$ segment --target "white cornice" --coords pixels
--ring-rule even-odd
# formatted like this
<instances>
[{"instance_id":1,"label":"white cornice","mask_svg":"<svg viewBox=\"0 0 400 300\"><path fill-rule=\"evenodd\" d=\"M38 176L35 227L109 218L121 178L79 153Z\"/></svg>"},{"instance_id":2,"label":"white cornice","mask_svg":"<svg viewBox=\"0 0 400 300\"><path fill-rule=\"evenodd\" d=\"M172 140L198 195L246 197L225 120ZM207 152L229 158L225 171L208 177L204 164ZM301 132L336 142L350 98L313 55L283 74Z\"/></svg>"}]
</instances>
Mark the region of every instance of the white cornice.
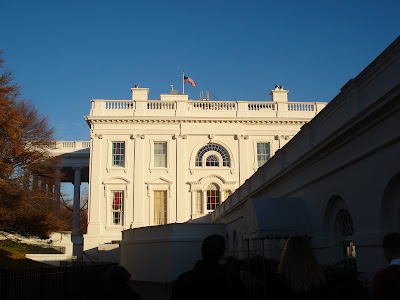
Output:
<instances>
[{"instance_id":1,"label":"white cornice","mask_svg":"<svg viewBox=\"0 0 400 300\"><path fill-rule=\"evenodd\" d=\"M87 117L86 119L88 123L112 123L116 124L121 123L145 123L149 124L154 123L169 123L173 124L186 123L232 123L255 124L283 124L302 125L309 122L311 119L304 120L294 119L290 120L286 119L277 120L267 119L263 120L239 119L128 119L92 118Z\"/></svg>"}]
</instances>

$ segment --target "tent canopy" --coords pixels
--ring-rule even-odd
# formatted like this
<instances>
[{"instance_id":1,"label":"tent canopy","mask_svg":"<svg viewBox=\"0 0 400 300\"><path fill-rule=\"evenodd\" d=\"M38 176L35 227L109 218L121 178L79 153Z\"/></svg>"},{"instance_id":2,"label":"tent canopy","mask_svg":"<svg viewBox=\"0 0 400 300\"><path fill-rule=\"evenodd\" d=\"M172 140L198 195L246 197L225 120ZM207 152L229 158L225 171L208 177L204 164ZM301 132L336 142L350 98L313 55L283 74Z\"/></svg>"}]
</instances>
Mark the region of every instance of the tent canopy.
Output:
<instances>
[{"instance_id":1,"label":"tent canopy","mask_svg":"<svg viewBox=\"0 0 400 300\"><path fill-rule=\"evenodd\" d=\"M307 209L302 199L298 198L252 198L247 200L246 207L246 216L247 230L244 235L244 238L249 239L273 239L286 238L293 235L298 235L311 236L311 224Z\"/></svg>"}]
</instances>

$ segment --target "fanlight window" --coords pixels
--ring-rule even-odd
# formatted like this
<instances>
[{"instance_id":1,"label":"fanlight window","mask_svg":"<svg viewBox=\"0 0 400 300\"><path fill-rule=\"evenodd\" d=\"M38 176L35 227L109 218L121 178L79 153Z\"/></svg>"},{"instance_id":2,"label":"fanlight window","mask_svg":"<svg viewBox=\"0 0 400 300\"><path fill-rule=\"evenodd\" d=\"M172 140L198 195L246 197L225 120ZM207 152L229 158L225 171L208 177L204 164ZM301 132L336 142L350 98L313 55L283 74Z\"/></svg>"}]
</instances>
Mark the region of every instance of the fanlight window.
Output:
<instances>
[{"instance_id":1,"label":"fanlight window","mask_svg":"<svg viewBox=\"0 0 400 300\"><path fill-rule=\"evenodd\" d=\"M206 162L206 166L219 166L219 162L218 157L214 155L211 155L207 157Z\"/></svg>"},{"instance_id":2,"label":"fanlight window","mask_svg":"<svg viewBox=\"0 0 400 300\"><path fill-rule=\"evenodd\" d=\"M340 233L342 237L350 237L354 235L353 221L351 215L345 210L341 210L339 213L340 220L339 223L341 227L340 229Z\"/></svg>"},{"instance_id":3,"label":"fanlight window","mask_svg":"<svg viewBox=\"0 0 400 300\"><path fill-rule=\"evenodd\" d=\"M215 144L207 144L199 150L196 156L195 166L202 166L202 161L203 157L206 153L210 151L214 151L220 154L222 158L222 166L226 167L230 167L230 158L228 153L226 149L225 149L219 145ZM219 166L219 162L217 157L215 155L211 155L207 158L206 162L206 166Z\"/></svg>"}]
</instances>

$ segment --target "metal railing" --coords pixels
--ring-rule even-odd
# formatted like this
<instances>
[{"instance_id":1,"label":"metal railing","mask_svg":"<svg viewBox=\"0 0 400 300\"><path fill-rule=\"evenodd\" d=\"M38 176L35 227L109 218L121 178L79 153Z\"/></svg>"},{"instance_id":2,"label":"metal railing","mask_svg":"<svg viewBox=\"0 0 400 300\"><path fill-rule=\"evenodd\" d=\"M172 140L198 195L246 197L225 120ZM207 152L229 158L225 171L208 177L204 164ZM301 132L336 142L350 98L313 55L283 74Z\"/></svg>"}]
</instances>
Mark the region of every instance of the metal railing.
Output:
<instances>
[{"instance_id":1,"label":"metal railing","mask_svg":"<svg viewBox=\"0 0 400 300\"><path fill-rule=\"evenodd\" d=\"M43 267L36 269L9 269L5 268L0 271L0 300L17 300L21 299L25 300L60 299L79 299L92 290L96 282L101 282L105 277L105 272L112 266L117 264L107 263L105 264L96 264L73 266L67 266L63 268Z\"/></svg>"}]
</instances>

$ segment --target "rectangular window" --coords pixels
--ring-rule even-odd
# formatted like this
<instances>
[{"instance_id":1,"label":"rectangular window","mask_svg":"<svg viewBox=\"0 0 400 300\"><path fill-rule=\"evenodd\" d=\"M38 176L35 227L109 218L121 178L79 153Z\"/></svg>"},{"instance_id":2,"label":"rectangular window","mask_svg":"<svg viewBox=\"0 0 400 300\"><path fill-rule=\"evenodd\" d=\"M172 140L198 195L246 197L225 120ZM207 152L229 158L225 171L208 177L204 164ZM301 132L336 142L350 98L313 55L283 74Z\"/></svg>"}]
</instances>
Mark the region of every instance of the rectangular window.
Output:
<instances>
[{"instance_id":1,"label":"rectangular window","mask_svg":"<svg viewBox=\"0 0 400 300\"><path fill-rule=\"evenodd\" d=\"M167 220L167 191L154 191L154 225L159 225L166 224Z\"/></svg>"},{"instance_id":2,"label":"rectangular window","mask_svg":"<svg viewBox=\"0 0 400 300\"><path fill-rule=\"evenodd\" d=\"M215 210L220 204L220 194L219 190L208 190L207 193L207 210Z\"/></svg>"},{"instance_id":3,"label":"rectangular window","mask_svg":"<svg viewBox=\"0 0 400 300\"><path fill-rule=\"evenodd\" d=\"M195 214L201 214L202 212L202 196L201 191L196 191L194 192L195 202Z\"/></svg>"},{"instance_id":4,"label":"rectangular window","mask_svg":"<svg viewBox=\"0 0 400 300\"><path fill-rule=\"evenodd\" d=\"M167 166L167 142L155 142L154 145L154 167L161 167L166 168Z\"/></svg>"},{"instance_id":5,"label":"rectangular window","mask_svg":"<svg viewBox=\"0 0 400 300\"><path fill-rule=\"evenodd\" d=\"M112 145L112 166L115 167L124 167L125 165L125 142L113 142Z\"/></svg>"},{"instance_id":6,"label":"rectangular window","mask_svg":"<svg viewBox=\"0 0 400 300\"><path fill-rule=\"evenodd\" d=\"M112 206L111 210L112 214L112 224L115 225L123 225L123 211L124 195L123 191L113 191L112 194Z\"/></svg>"},{"instance_id":7,"label":"rectangular window","mask_svg":"<svg viewBox=\"0 0 400 300\"><path fill-rule=\"evenodd\" d=\"M268 143L257 143L257 159L258 167L260 167L266 163L270 158L270 144Z\"/></svg>"}]
</instances>

